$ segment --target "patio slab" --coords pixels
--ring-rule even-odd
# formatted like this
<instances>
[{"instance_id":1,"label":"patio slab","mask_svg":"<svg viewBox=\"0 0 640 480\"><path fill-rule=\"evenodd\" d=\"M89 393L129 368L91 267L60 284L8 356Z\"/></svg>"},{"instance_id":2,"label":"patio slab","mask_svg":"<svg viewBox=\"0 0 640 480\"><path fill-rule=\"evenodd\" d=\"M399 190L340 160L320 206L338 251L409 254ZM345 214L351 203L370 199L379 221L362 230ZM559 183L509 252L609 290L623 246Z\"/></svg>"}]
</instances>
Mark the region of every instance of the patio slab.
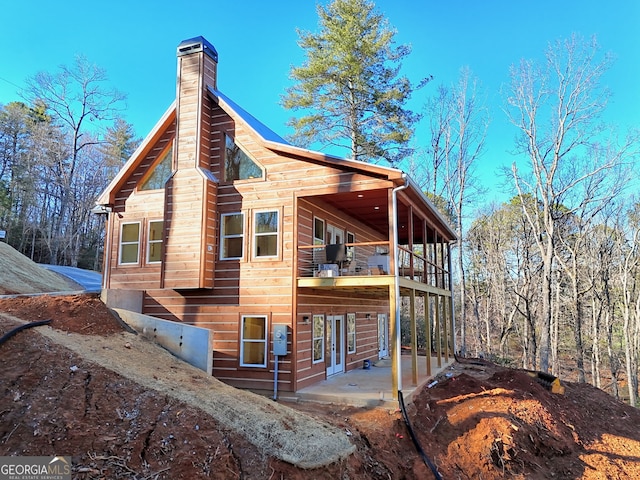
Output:
<instances>
[{"instance_id":1,"label":"patio slab","mask_svg":"<svg viewBox=\"0 0 640 480\"><path fill-rule=\"evenodd\" d=\"M331 376L326 379L311 386L299 390L292 394L283 394L279 400L302 401L312 401L357 406L363 406L393 408L398 407L398 400L393 398L391 368L391 360L383 360L367 369L362 368ZM433 378L454 363L454 359L450 357L448 362L442 359L441 366L437 368L437 358L432 356L432 374L427 376L426 367L426 357L418 355L418 384L412 384L411 356L402 355L402 390L405 403L410 403L414 392L420 391L423 385L431 382Z\"/></svg>"}]
</instances>

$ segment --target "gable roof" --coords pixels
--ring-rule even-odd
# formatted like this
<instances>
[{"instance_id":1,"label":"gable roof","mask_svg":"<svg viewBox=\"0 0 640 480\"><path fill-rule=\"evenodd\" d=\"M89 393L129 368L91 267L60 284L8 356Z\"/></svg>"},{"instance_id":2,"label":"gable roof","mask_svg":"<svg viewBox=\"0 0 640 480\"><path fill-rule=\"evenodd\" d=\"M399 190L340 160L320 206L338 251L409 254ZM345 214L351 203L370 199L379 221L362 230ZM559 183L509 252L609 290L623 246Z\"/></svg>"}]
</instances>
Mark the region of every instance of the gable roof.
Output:
<instances>
[{"instance_id":1,"label":"gable roof","mask_svg":"<svg viewBox=\"0 0 640 480\"><path fill-rule=\"evenodd\" d=\"M334 156L292 145L221 92L209 86L208 91L211 98L220 108L233 118L241 120L256 134L264 147L279 153L296 156L303 160L308 160L331 165L337 168L355 170L368 174L388 179L398 186L405 185L417 195L420 199L434 214L454 240L457 236L447 221L429 199L419 188L402 170ZM135 170L168 127L176 119L176 102L174 101L154 127L96 201L96 205L110 205L114 203L114 195L123 185L131 173Z\"/></svg>"},{"instance_id":2,"label":"gable roof","mask_svg":"<svg viewBox=\"0 0 640 480\"><path fill-rule=\"evenodd\" d=\"M289 143L268 127L254 117L228 97L221 92L209 86L206 86L213 100L227 113L235 112L237 116L241 118L248 126L264 140L283 144L287 144Z\"/></svg>"},{"instance_id":3,"label":"gable roof","mask_svg":"<svg viewBox=\"0 0 640 480\"><path fill-rule=\"evenodd\" d=\"M133 172L144 159L146 155L154 146L170 125L175 121L176 113L176 102L174 101L162 116L142 142L121 168L118 173L100 195L96 201L96 205L102 205L107 206L114 203L114 195L123 185L131 172Z\"/></svg>"},{"instance_id":4,"label":"gable roof","mask_svg":"<svg viewBox=\"0 0 640 480\"><path fill-rule=\"evenodd\" d=\"M347 159L340 157L334 156L292 145L254 117L221 92L208 86L208 90L213 100L230 116L239 118L253 130L262 140L262 145L275 152L287 153L309 159L332 164L336 166L340 166L364 171L370 173L387 177L390 179L401 177L403 172L401 170L389 167L385 167L360 161Z\"/></svg>"}]
</instances>

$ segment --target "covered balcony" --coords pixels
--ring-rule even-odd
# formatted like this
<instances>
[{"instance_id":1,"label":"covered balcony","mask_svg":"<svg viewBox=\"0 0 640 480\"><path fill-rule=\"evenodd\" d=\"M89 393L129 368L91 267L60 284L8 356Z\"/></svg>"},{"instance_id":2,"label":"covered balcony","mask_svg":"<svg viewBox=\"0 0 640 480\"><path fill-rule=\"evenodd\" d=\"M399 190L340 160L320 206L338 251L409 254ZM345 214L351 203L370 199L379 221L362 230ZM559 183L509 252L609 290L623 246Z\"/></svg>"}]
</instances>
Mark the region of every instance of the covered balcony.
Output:
<instances>
[{"instance_id":1,"label":"covered balcony","mask_svg":"<svg viewBox=\"0 0 640 480\"><path fill-rule=\"evenodd\" d=\"M337 193L304 198L299 201L300 208L309 214L307 218L300 217L295 259L296 283L299 290L338 289L348 291L350 295L381 299L389 305L392 379L391 391L395 394L402 389L402 379L406 374L401 363L411 364L411 385L417 384L423 360L418 357L418 330L423 328L429 338L427 345L432 347L436 359L433 367L430 353L425 355L426 375L431 376L434 368L446 365L454 351L454 330L451 261L451 244L457 237L446 221L425 196L414 186L406 189L400 188ZM318 210L332 215L330 221L347 234L339 242L328 242L327 235L316 235L314 223ZM408 305L410 319L408 331L410 340L401 342L401 305L404 301ZM411 362L401 362L401 351L410 352ZM349 230L363 232L349 236ZM425 318L421 325L417 318Z\"/></svg>"},{"instance_id":2,"label":"covered balcony","mask_svg":"<svg viewBox=\"0 0 640 480\"><path fill-rule=\"evenodd\" d=\"M298 287L322 287L388 285L395 282L394 255L389 253L392 249L391 242L354 242L356 243L304 245L298 246ZM449 270L449 245L444 243L413 246L400 244L397 248L398 278L402 285L440 293L451 290ZM421 284L417 286L413 282Z\"/></svg>"}]
</instances>

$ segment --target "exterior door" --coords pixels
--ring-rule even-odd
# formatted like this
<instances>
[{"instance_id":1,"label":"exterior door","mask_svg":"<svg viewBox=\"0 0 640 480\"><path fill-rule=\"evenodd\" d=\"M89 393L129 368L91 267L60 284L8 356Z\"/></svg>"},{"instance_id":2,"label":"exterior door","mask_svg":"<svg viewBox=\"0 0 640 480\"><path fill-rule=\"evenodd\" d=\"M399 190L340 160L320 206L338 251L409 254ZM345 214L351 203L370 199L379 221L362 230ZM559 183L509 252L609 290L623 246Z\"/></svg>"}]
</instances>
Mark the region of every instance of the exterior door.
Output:
<instances>
[{"instance_id":1,"label":"exterior door","mask_svg":"<svg viewBox=\"0 0 640 480\"><path fill-rule=\"evenodd\" d=\"M344 230L338 228L332 225L327 225L326 234L326 244L338 244L345 243L345 237Z\"/></svg>"},{"instance_id":2,"label":"exterior door","mask_svg":"<svg viewBox=\"0 0 640 480\"><path fill-rule=\"evenodd\" d=\"M379 358L383 358L389 356L389 329L388 318L386 314L378 314L378 331L379 353Z\"/></svg>"},{"instance_id":3,"label":"exterior door","mask_svg":"<svg viewBox=\"0 0 640 480\"><path fill-rule=\"evenodd\" d=\"M344 371L344 315L335 315L333 316L327 316L325 329L326 335L326 351L325 359L327 376L333 375Z\"/></svg>"}]
</instances>

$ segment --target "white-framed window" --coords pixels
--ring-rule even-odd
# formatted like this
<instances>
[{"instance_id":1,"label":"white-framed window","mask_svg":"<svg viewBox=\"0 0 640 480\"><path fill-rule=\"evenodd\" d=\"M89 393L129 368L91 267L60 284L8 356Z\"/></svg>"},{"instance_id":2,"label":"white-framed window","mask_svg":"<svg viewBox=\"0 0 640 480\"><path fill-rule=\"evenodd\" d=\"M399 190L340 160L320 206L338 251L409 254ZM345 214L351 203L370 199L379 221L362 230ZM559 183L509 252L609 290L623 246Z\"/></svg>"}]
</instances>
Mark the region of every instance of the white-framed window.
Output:
<instances>
[{"instance_id":1,"label":"white-framed window","mask_svg":"<svg viewBox=\"0 0 640 480\"><path fill-rule=\"evenodd\" d=\"M156 220L154 221L149 221L148 228L146 262L150 264L155 263L160 263L162 259L163 227L164 223L162 220Z\"/></svg>"},{"instance_id":2,"label":"white-framed window","mask_svg":"<svg viewBox=\"0 0 640 480\"><path fill-rule=\"evenodd\" d=\"M258 258L269 257L276 257L279 253L279 219L280 215L278 210L269 210L267 211L258 211L254 213L253 229L254 235L254 257Z\"/></svg>"},{"instance_id":3,"label":"white-framed window","mask_svg":"<svg viewBox=\"0 0 640 480\"><path fill-rule=\"evenodd\" d=\"M346 318L347 320L347 347L348 353L356 353L356 313L348 313Z\"/></svg>"},{"instance_id":4,"label":"white-framed window","mask_svg":"<svg viewBox=\"0 0 640 480\"><path fill-rule=\"evenodd\" d=\"M119 260L119 264L123 265L126 264L139 264L140 236L140 222L128 222L121 225L120 237Z\"/></svg>"},{"instance_id":5,"label":"white-framed window","mask_svg":"<svg viewBox=\"0 0 640 480\"><path fill-rule=\"evenodd\" d=\"M263 315L243 315L241 319L240 359L240 366L245 367L267 367L267 317Z\"/></svg>"},{"instance_id":6,"label":"white-framed window","mask_svg":"<svg viewBox=\"0 0 640 480\"><path fill-rule=\"evenodd\" d=\"M221 238L220 259L239 259L243 258L244 250L244 244L245 240L244 235L245 226L243 213L239 213L221 214Z\"/></svg>"},{"instance_id":7,"label":"white-framed window","mask_svg":"<svg viewBox=\"0 0 640 480\"><path fill-rule=\"evenodd\" d=\"M350 263L351 262L355 261L355 247L353 246L347 246L346 249L346 253L347 259ZM346 236L346 243L349 244L355 243L355 234L351 232L347 231Z\"/></svg>"},{"instance_id":8,"label":"white-framed window","mask_svg":"<svg viewBox=\"0 0 640 480\"><path fill-rule=\"evenodd\" d=\"M313 230L313 245L324 245L325 241L325 224L324 220L320 219L321 218L314 217Z\"/></svg>"},{"instance_id":9,"label":"white-framed window","mask_svg":"<svg viewBox=\"0 0 640 480\"><path fill-rule=\"evenodd\" d=\"M319 363L324 361L324 336L325 320L324 315L320 314L314 314L313 317L313 363Z\"/></svg>"}]
</instances>

